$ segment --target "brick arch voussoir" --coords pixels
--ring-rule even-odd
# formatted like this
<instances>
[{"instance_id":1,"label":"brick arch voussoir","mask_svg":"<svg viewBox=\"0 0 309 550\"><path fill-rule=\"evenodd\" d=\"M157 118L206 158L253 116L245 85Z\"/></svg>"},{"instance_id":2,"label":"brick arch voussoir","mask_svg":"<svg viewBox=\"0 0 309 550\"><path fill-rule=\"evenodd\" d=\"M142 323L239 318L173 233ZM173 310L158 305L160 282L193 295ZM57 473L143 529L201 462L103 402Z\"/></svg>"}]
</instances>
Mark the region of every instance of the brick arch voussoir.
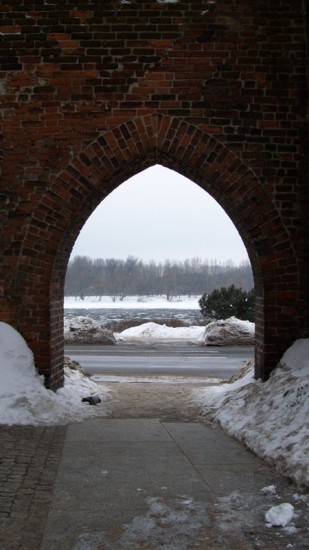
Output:
<instances>
[{"instance_id":1,"label":"brick arch voussoir","mask_svg":"<svg viewBox=\"0 0 309 550\"><path fill-rule=\"evenodd\" d=\"M47 192L33 214L33 221L39 220L43 230L37 236L38 246L37 254L47 254L53 259L65 235L69 234L69 240L64 247L68 252L73 245L80 230L94 209L110 192L127 179L151 165L161 164L186 176L213 196L231 218L243 239L254 268L263 270L264 263L270 264L269 254L273 257L271 262L274 270L283 261L295 261L295 255L278 211L266 192L263 184L250 168L244 164L234 152L203 130L177 118L160 115L146 115L126 122L102 134L75 157L51 184ZM34 238L30 231L24 242L24 249L29 250Z\"/></svg>"}]
</instances>

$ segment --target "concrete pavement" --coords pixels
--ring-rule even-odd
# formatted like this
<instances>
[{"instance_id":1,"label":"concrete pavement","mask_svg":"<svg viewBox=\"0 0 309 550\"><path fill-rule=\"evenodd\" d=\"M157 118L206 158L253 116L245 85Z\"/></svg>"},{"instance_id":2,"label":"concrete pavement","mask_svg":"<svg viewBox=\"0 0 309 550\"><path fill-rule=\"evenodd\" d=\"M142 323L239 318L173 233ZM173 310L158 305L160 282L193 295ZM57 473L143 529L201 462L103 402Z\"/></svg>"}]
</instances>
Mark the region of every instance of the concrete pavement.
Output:
<instances>
[{"instance_id":1,"label":"concrete pavement","mask_svg":"<svg viewBox=\"0 0 309 550\"><path fill-rule=\"evenodd\" d=\"M193 549L236 550L291 548L304 549L309 547L309 536L306 515L307 503L295 499L296 488L274 472L237 442L218 429L195 422L163 422L156 419L111 419L97 418L68 426L42 543L38 548L45 550L189 550ZM270 528L265 526L264 514L271 506L290 501L298 514L289 528ZM262 487L276 484L277 495L266 495L261 492Z\"/></svg>"}]
</instances>

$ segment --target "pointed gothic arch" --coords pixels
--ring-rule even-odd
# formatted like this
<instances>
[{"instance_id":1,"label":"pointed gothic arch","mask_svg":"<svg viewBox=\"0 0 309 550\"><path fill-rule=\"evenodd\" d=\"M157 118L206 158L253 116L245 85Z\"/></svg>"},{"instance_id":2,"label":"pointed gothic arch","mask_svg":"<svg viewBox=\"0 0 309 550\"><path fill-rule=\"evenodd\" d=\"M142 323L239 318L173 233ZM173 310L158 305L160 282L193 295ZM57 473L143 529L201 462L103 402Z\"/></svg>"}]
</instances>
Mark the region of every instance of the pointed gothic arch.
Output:
<instances>
[{"instance_id":1,"label":"pointed gothic arch","mask_svg":"<svg viewBox=\"0 0 309 550\"><path fill-rule=\"evenodd\" d=\"M99 203L120 184L147 167L158 164L177 171L197 184L215 198L235 224L247 249L253 271L257 297L256 308L256 377L266 379L289 342L293 341L294 335L288 320L292 315L297 316L298 295L294 281L297 277L297 262L287 230L273 201L263 181L238 158L236 154L220 142L199 128L169 116L149 115L120 125L102 134L82 151L55 177L34 209L22 242L15 286L21 299L18 326L34 350L39 371L45 375L47 386L55 389L63 383L63 295L64 281L68 260L75 241L85 222ZM33 321L29 328L29 316ZM282 271L284 264L286 277ZM37 273L33 277L34 266Z\"/></svg>"}]
</instances>

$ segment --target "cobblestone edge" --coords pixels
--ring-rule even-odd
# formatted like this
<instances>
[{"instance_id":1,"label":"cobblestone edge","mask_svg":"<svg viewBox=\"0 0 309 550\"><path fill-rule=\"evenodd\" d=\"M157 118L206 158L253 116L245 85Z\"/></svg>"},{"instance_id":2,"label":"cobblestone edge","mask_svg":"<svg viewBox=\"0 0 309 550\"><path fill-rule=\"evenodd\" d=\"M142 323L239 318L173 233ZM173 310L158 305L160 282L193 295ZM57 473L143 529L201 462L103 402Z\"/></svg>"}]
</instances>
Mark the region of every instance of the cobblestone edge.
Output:
<instances>
[{"instance_id":1,"label":"cobblestone edge","mask_svg":"<svg viewBox=\"0 0 309 550\"><path fill-rule=\"evenodd\" d=\"M51 500L55 480L62 452L66 431L66 426L41 427L25 426L12 426L0 425L0 550L35 550L40 548Z\"/></svg>"}]
</instances>

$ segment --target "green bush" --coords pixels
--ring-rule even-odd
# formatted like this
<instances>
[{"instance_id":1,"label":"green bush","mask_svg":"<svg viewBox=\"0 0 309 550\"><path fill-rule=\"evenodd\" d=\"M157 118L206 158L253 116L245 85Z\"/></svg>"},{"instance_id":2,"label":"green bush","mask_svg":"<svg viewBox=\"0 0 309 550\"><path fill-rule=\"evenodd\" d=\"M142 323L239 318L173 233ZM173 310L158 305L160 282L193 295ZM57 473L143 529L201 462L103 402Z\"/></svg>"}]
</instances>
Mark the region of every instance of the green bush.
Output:
<instances>
[{"instance_id":1,"label":"green bush","mask_svg":"<svg viewBox=\"0 0 309 550\"><path fill-rule=\"evenodd\" d=\"M199 300L200 309L203 316L209 319L226 319L232 316L242 320L254 321L254 316L255 294L253 289L247 292L232 285L228 287L221 287L220 289L216 289L210 294L205 293Z\"/></svg>"}]
</instances>

